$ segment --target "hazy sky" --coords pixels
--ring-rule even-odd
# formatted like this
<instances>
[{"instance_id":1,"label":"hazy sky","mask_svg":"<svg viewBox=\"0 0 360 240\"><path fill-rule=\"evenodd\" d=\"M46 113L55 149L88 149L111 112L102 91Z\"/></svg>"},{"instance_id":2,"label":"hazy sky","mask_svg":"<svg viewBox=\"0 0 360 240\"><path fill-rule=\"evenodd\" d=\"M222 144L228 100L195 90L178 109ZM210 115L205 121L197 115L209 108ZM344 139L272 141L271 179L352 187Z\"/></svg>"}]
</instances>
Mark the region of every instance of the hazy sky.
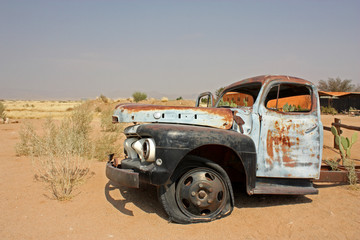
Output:
<instances>
[{"instance_id":1,"label":"hazy sky","mask_svg":"<svg viewBox=\"0 0 360 240\"><path fill-rule=\"evenodd\" d=\"M54 0L0 0L0 98L51 98L56 99L97 97L101 94L111 97L130 97L134 91L141 91L150 95L161 95L173 98L179 96L187 97L204 91L212 91L242 79L263 74L285 74L304 78L314 82L331 77L339 77L343 79L352 79L354 84L360 84L360 1L299 0L277 1L273 0L253 1L204 1L200 0L168 1Z\"/></svg>"}]
</instances>

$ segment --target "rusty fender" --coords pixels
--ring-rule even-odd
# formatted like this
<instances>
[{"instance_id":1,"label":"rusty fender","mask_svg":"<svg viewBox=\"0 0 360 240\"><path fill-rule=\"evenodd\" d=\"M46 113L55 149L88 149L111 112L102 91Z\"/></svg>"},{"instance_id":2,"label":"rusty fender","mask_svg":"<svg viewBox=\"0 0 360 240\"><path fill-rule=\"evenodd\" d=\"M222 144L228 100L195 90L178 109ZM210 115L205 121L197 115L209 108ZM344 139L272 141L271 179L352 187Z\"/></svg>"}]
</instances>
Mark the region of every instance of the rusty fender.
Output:
<instances>
[{"instance_id":1,"label":"rusty fender","mask_svg":"<svg viewBox=\"0 0 360 240\"><path fill-rule=\"evenodd\" d=\"M163 164L160 166L155 165L155 166L149 174L150 183L156 185L163 185L169 179L181 160L191 151L205 145L219 145L227 147L233 150L237 155L244 166L248 188L255 188L256 168L256 149L252 139L249 137L234 131L198 126L193 126L177 124L145 124L138 127L137 132L140 136L152 137L156 143L156 158L162 160Z\"/></svg>"}]
</instances>

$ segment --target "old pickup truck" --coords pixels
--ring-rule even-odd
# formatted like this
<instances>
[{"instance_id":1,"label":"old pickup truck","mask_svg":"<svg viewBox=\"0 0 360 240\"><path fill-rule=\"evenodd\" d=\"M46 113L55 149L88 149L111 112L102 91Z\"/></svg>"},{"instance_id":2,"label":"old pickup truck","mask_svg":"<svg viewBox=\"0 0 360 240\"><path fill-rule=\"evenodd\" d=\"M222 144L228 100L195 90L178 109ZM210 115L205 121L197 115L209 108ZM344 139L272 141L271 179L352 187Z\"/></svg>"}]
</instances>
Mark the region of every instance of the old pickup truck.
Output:
<instances>
[{"instance_id":1,"label":"old pickup truck","mask_svg":"<svg viewBox=\"0 0 360 240\"><path fill-rule=\"evenodd\" d=\"M117 105L113 115L113 123L123 122L135 123L124 130L126 137L124 143L125 159L120 161L111 157L106 167L106 174L110 181L119 185L136 188L150 184L157 186L160 201L172 222L189 223L209 221L229 215L232 211L234 206L233 186L242 186L248 195L259 194L276 194L295 195L318 194L311 181L319 178L322 155L323 128L320 117L319 99L317 89L311 82L298 78L287 76L272 76L254 77L237 82L225 88L216 102L211 93L207 92L199 95L195 107L178 107L132 104Z\"/></svg>"}]
</instances>

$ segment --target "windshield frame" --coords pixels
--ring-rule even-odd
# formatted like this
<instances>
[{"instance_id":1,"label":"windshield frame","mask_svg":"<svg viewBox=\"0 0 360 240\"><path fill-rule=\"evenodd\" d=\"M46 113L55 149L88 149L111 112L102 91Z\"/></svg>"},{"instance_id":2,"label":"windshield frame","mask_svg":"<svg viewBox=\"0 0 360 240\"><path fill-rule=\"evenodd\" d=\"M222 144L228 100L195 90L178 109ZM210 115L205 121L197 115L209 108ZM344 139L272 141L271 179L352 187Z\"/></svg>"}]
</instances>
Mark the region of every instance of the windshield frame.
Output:
<instances>
[{"instance_id":1,"label":"windshield frame","mask_svg":"<svg viewBox=\"0 0 360 240\"><path fill-rule=\"evenodd\" d=\"M215 104L214 107L219 108L226 107L224 106L219 106L220 103L226 93L232 92L241 93L249 95L253 98L253 103L255 103L257 99L262 88L263 83L261 82L253 82L249 83L245 83L231 88L225 88L225 90L221 93L219 98L217 99Z\"/></svg>"}]
</instances>

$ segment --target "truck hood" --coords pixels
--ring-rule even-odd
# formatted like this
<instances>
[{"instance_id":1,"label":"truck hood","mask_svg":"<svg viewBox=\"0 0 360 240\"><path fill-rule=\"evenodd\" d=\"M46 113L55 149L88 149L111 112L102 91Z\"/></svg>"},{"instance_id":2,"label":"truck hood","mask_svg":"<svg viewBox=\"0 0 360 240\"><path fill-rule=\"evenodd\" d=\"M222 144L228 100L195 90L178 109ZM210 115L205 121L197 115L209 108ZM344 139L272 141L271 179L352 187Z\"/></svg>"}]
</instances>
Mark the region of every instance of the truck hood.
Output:
<instances>
[{"instance_id":1,"label":"truck hood","mask_svg":"<svg viewBox=\"0 0 360 240\"><path fill-rule=\"evenodd\" d=\"M233 122L233 115L231 109L221 108L188 107L176 106L148 105L139 104L121 104L115 107L113 117L113 122L153 123L155 122L164 123L174 123L196 125L206 126L224 129L231 129Z\"/></svg>"}]
</instances>

